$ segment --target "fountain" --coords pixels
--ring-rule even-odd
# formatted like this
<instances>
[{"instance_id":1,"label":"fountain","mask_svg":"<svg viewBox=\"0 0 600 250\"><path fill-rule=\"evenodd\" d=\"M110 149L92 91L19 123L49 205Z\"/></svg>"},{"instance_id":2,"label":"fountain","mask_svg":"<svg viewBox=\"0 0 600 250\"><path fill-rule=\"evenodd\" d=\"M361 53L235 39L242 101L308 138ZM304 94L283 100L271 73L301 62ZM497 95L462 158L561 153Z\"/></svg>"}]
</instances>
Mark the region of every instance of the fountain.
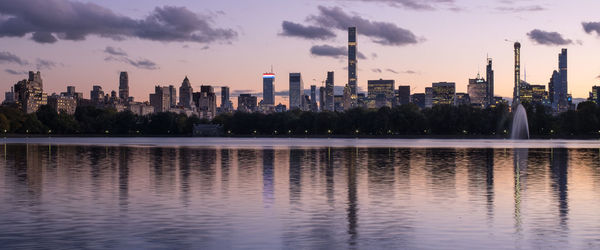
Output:
<instances>
[{"instance_id":1,"label":"fountain","mask_svg":"<svg viewBox=\"0 0 600 250\"><path fill-rule=\"evenodd\" d=\"M515 112L514 113L512 127L511 135L511 139L529 139L529 132L528 121L526 111L524 107L520 104L518 104L518 105Z\"/></svg>"}]
</instances>

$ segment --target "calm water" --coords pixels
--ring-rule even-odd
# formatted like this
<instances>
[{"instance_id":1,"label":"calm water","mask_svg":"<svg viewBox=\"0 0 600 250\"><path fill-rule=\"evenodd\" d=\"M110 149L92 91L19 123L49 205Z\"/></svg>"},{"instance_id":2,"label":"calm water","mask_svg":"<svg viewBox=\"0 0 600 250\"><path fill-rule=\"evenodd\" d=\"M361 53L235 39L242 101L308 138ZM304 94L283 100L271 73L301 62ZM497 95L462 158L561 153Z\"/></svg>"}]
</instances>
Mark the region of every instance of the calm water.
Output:
<instances>
[{"instance_id":1,"label":"calm water","mask_svg":"<svg viewBox=\"0 0 600 250\"><path fill-rule=\"evenodd\" d=\"M0 249L58 248L121 249L141 248L248 249L330 249L335 248L378 249L382 248L433 249L583 249L600 248L600 141L529 141L525 142L478 140L465 141L405 140L261 139L143 138L41 139L4 139L0 147Z\"/></svg>"}]
</instances>

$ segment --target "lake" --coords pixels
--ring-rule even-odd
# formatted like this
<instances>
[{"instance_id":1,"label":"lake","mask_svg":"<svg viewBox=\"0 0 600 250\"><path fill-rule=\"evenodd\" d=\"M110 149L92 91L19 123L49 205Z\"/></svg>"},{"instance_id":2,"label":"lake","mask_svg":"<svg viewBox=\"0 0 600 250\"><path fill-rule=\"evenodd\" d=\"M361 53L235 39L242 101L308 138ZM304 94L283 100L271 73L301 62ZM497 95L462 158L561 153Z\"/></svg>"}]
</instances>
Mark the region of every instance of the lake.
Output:
<instances>
[{"instance_id":1,"label":"lake","mask_svg":"<svg viewBox=\"0 0 600 250\"><path fill-rule=\"evenodd\" d=\"M7 138L0 144L0 248L9 249L188 249L545 249L600 249L600 141L529 140L525 141L495 140L326 139L248 138Z\"/></svg>"}]
</instances>

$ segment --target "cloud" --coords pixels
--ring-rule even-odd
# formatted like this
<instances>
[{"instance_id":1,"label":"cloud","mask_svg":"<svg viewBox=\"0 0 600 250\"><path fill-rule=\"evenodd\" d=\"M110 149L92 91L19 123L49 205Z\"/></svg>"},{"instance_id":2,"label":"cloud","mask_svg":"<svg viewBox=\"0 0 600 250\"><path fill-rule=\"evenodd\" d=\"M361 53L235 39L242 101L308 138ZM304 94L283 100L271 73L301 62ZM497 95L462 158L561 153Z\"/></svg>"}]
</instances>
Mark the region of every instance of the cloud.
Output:
<instances>
[{"instance_id":1,"label":"cloud","mask_svg":"<svg viewBox=\"0 0 600 250\"><path fill-rule=\"evenodd\" d=\"M390 72L395 74L399 74L400 73L392 69L386 69L387 72Z\"/></svg>"},{"instance_id":2,"label":"cloud","mask_svg":"<svg viewBox=\"0 0 600 250\"><path fill-rule=\"evenodd\" d=\"M560 33L543 31L538 29L535 29L526 34L533 41L538 44L545 45L562 45L573 44L572 40L563 38L563 37Z\"/></svg>"},{"instance_id":3,"label":"cloud","mask_svg":"<svg viewBox=\"0 0 600 250\"><path fill-rule=\"evenodd\" d=\"M406 70L401 73L408 74L417 74L417 72L412 70Z\"/></svg>"},{"instance_id":4,"label":"cloud","mask_svg":"<svg viewBox=\"0 0 600 250\"><path fill-rule=\"evenodd\" d=\"M55 62L48 60L41 59L37 59L35 65L37 70L51 69L57 66L58 64Z\"/></svg>"},{"instance_id":5,"label":"cloud","mask_svg":"<svg viewBox=\"0 0 600 250\"><path fill-rule=\"evenodd\" d=\"M600 22L582 22L582 25L585 32L589 34L596 32L597 35L600 36Z\"/></svg>"},{"instance_id":6,"label":"cloud","mask_svg":"<svg viewBox=\"0 0 600 250\"><path fill-rule=\"evenodd\" d=\"M112 46L107 46L104 51L108 55L105 59L105 61L116 61L126 63L131 65L137 68L143 69L154 70L159 68L157 64L147 59L139 59L135 60L130 58L126 52L120 48L110 47Z\"/></svg>"},{"instance_id":7,"label":"cloud","mask_svg":"<svg viewBox=\"0 0 600 250\"><path fill-rule=\"evenodd\" d=\"M439 8L438 5L443 4L449 5L453 5L455 1L453 0L355 0L353 1L372 2L384 3L391 6L414 10L435 10Z\"/></svg>"},{"instance_id":8,"label":"cloud","mask_svg":"<svg viewBox=\"0 0 600 250\"><path fill-rule=\"evenodd\" d=\"M300 24L295 23L288 21L283 21L282 26L283 32L278 35L282 35L280 36L299 37L307 39L325 40L336 36L332 31L326 28L315 26L307 26Z\"/></svg>"},{"instance_id":9,"label":"cloud","mask_svg":"<svg viewBox=\"0 0 600 250\"><path fill-rule=\"evenodd\" d=\"M13 75L25 75L29 72L23 71L18 71L10 69L5 69L5 72Z\"/></svg>"},{"instance_id":10,"label":"cloud","mask_svg":"<svg viewBox=\"0 0 600 250\"><path fill-rule=\"evenodd\" d=\"M0 51L0 63L15 63L23 66L28 64L28 62L13 54L9 52L4 51Z\"/></svg>"},{"instance_id":11,"label":"cloud","mask_svg":"<svg viewBox=\"0 0 600 250\"><path fill-rule=\"evenodd\" d=\"M382 70L377 68L373 68L375 69L371 69L372 72L377 73L382 73Z\"/></svg>"},{"instance_id":12,"label":"cloud","mask_svg":"<svg viewBox=\"0 0 600 250\"><path fill-rule=\"evenodd\" d=\"M386 22L371 21L356 15L352 16L346 13L339 7L334 7L330 8L322 6L318 6L319 14L311 16L308 19L326 27L330 27L345 31L349 27L357 27L358 34L365 35L369 37L376 43L393 46L400 46L419 43L419 39L409 30L399 27L395 24Z\"/></svg>"},{"instance_id":13,"label":"cloud","mask_svg":"<svg viewBox=\"0 0 600 250\"><path fill-rule=\"evenodd\" d=\"M323 56L337 58L347 57L348 53L348 51L346 47L336 47L328 45L316 45L311 47L310 51L312 55L319 56ZM357 57L360 59L368 59L361 52L357 52Z\"/></svg>"},{"instance_id":14,"label":"cloud","mask_svg":"<svg viewBox=\"0 0 600 250\"><path fill-rule=\"evenodd\" d=\"M523 12L532 12L543 11L547 9L543 7L538 5L529 5L531 6L513 7L505 6L501 7L497 7L496 10L504 12L512 12L516 13Z\"/></svg>"},{"instance_id":15,"label":"cloud","mask_svg":"<svg viewBox=\"0 0 600 250\"><path fill-rule=\"evenodd\" d=\"M77 41L84 40L91 35L121 40L125 38L137 38L156 41L170 42L174 41L187 42L208 43L221 41L228 42L237 37L237 32L231 29L214 28L212 17L199 15L184 7L175 7L171 6L157 7L144 18L140 19L134 19L116 13L109 9L91 2L83 2L64 0L22 0L16 1L0 0L0 7L0 31L0 37L23 37L32 33L32 40L39 43L54 43L59 40L68 40Z\"/></svg>"},{"instance_id":16,"label":"cloud","mask_svg":"<svg viewBox=\"0 0 600 250\"><path fill-rule=\"evenodd\" d=\"M127 56L127 53L123 50L119 48L116 48L111 46L107 46L104 51L106 53L115 56Z\"/></svg>"}]
</instances>

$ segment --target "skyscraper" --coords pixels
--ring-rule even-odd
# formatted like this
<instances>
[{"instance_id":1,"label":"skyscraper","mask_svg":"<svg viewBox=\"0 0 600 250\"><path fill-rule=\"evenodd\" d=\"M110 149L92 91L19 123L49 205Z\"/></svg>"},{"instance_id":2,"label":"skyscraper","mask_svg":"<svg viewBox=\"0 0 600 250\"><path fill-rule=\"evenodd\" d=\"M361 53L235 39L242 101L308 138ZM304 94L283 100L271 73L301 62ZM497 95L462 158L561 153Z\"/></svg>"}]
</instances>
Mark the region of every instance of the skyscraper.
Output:
<instances>
[{"instance_id":1,"label":"skyscraper","mask_svg":"<svg viewBox=\"0 0 600 250\"><path fill-rule=\"evenodd\" d=\"M514 86L513 101L513 105L517 104L517 106L520 102L519 98L520 94L519 95L520 87L520 50L521 46L519 42L515 42L514 45L514 61L515 65L514 72Z\"/></svg>"},{"instance_id":2,"label":"skyscraper","mask_svg":"<svg viewBox=\"0 0 600 250\"><path fill-rule=\"evenodd\" d=\"M350 88L353 99L355 99L357 95L357 75L356 71L357 61L357 46L356 27L349 27L348 30L348 84Z\"/></svg>"},{"instance_id":3,"label":"skyscraper","mask_svg":"<svg viewBox=\"0 0 600 250\"><path fill-rule=\"evenodd\" d=\"M402 85L398 87L398 99L397 104L401 105L405 105L410 103L410 86L408 85Z\"/></svg>"},{"instance_id":4,"label":"skyscraper","mask_svg":"<svg viewBox=\"0 0 600 250\"><path fill-rule=\"evenodd\" d=\"M168 90L169 88L169 97L170 95L169 103L171 107L172 107L176 106L177 102L176 88L172 85L169 85Z\"/></svg>"},{"instance_id":5,"label":"skyscraper","mask_svg":"<svg viewBox=\"0 0 600 250\"><path fill-rule=\"evenodd\" d=\"M311 109L313 111L318 111L317 101L316 96L316 85L311 85L310 93Z\"/></svg>"},{"instance_id":6,"label":"skyscraper","mask_svg":"<svg viewBox=\"0 0 600 250\"><path fill-rule=\"evenodd\" d=\"M194 101L198 108L198 111L202 118L209 119L213 119L216 114L216 95L212 86L208 85L202 85L200 88L200 92L194 93L193 97Z\"/></svg>"},{"instance_id":7,"label":"skyscraper","mask_svg":"<svg viewBox=\"0 0 600 250\"><path fill-rule=\"evenodd\" d=\"M127 100L129 96L128 73L126 72L120 72L119 83L119 91L118 95L121 100L127 101Z\"/></svg>"},{"instance_id":8,"label":"skyscraper","mask_svg":"<svg viewBox=\"0 0 600 250\"><path fill-rule=\"evenodd\" d=\"M193 94L193 89L187 76L186 76L183 81L180 88L179 89L180 94L179 99L179 105L183 106L185 108L190 108L194 105L192 100Z\"/></svg>"},{"instance_id":9,"label":"skyscraper","mask_svg":"<svg viewBox=\"0 0 600 250\"><path fill-rule=\"evenodd\" d=\"M470 101L470 104L474 104L480 107L485 107L489 102L489 86L486 80L485 80L478 74L475 79L469 79L468 89L468 93Z\"/></svg>"},{"instance_id":10,"label":"skyscraper","mask_svg":"<svg viewBox=\"0 0 600 250\"><path fill-rule=\"evenodd\" d=\"M272 73L264 73L263 76L263 104L266 105L274 105L275 95L275 90L274 86L275 74L271 72Z\"/></svg>"},{"instance_id":11,"label":"skyscraper","mask_svg":"<svg viewBox=\"0 0 600 250\"><path fill-rule=\"evenodd\" d=\"M325 109L326 103L325 105L326 95L326 91L325 87L320 87L319 90L319 106L321 111L324 111Z\"/></svg>"},{"instance_id":12,"label":"skyscraper","mask_svg":"<svg viewBox=\"0 0 600 250\"><path fill-rule=\"evenodd\" d=\"M335 106L334 99L334 71L329 71L331 72L327 72L327 76L325 90L325 110L332 111L334 111Z\"/></svg>"},{"instance_id":13,"label":"skyscraper","mask_svg":"<svg viewBox=\"0 0 600 250\"><path fill-rule=\"evenodd\" d=\"M558 85L554 86L554 90L555 92L554 96L555 100L554 101L556 110L560 112L568 110L568 89L567 66L567 49L563 48L561 52L558 56L559 70L559 76Z\"/></svg>"},{"instance_id":14,"label":"skyscraper","mask_svg":"<svg viewBox=\"0 0 600 250\"><path fill-rule=\"evenodd\" d=\"M303 86L303 82L301 78L301 73L290 73L289 76L289 109L291 110L297 108L302 108L302 104Z\"/></svg>"},{"instance_id":15,"label":"skyscraper","mask_svg":"<svg viewBox=\"0 0 600 250\"><path fill-rule=\"evenodd\" d=\"M154 107L154 111L157 112L168 112L171 106L171 102L170 89L169 87L155 86L155 93L150 94L149 98L150 100L150 105Z\"/></svg>"},{"instance_id":16,"label":"skyscraper","mask_svg":"<svg viewBox=\"0 0 600 250\"><path fill-rule=\"evenodd\" d=\"M233 107L231 102L230 99L230 88L225 86L226 87L221 87L221 112L229 112L233 111Z\"/></svg>"},{"instance_id":17,"label":"skyscraper","mask_svg":"<svg viewBox=\"0 0 600 250\"><path fill-rule=\"evenodd\" d=\"M485 106L489 106L495 103L494 98L495 93L494 92L494 72L492 66L492 58L488 58L487 60L486 75L487 88L486 95L487 101L486 99Z\"/></svg>"}]
</instances>

